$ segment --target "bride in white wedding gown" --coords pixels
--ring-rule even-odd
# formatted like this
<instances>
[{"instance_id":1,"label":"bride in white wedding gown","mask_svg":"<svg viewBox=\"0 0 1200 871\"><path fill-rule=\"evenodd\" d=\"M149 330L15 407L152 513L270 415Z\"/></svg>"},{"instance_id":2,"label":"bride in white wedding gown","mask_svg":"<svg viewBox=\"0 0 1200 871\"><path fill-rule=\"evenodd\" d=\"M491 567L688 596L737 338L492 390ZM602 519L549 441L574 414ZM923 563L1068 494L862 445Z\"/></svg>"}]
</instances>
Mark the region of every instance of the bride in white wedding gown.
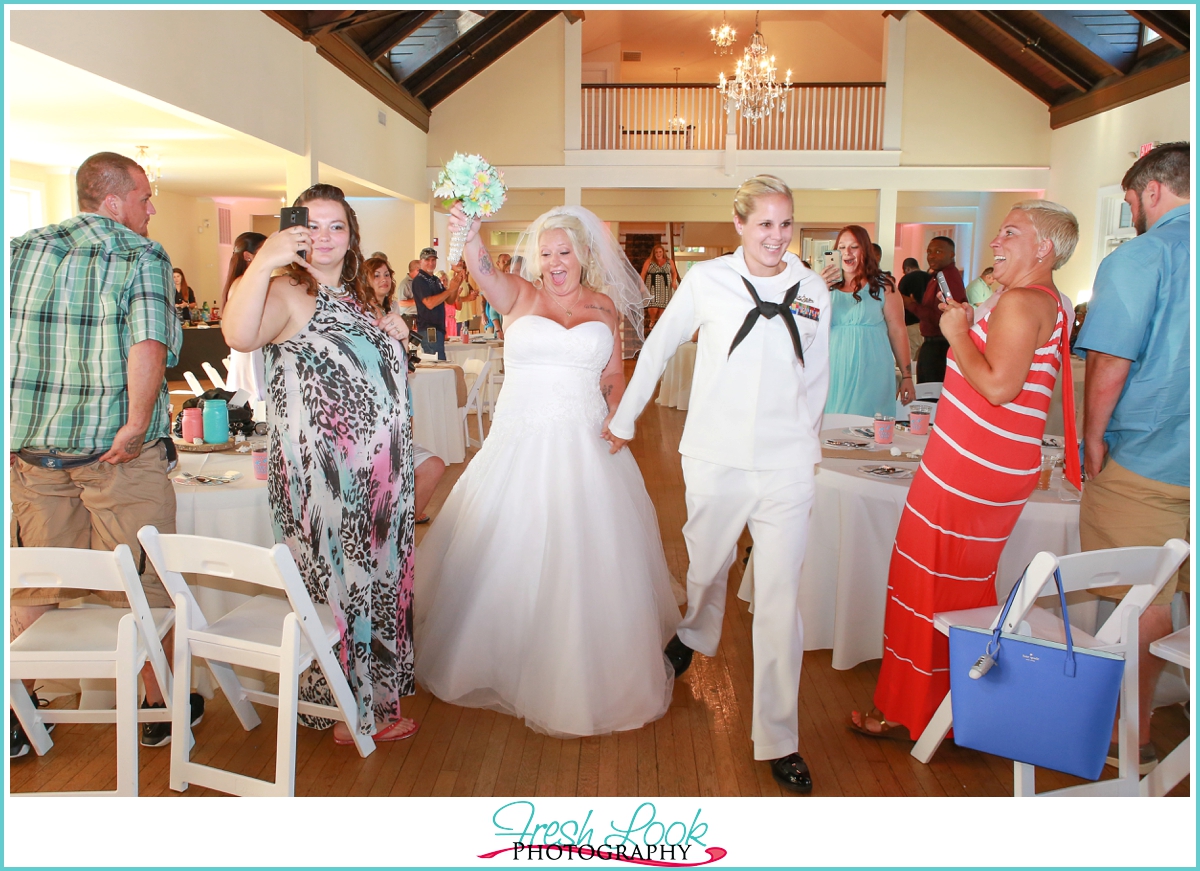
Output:
<instances>
[{"instance_id":1,"label":"bride in white wedding gown","mask_svg":"<svg viewBox=\"0 0 1200 871\"><path fill-rule=\"evenodd\" d=\"M674 672L662 652L680 618L662 548L655 512L631 452L610 453L601 433L625 389L619 334L622 315L641 317L641 283L598 218L579 207L561 207L539 218L518 244L522 275L498 272L478 238L478 222L473 222L464 256L487 299L505 319L505 380L487 440L456 484L417 551L414 604L416 676L436 697L455 704L496 709L522 718L537 731L560 737L594 735L637 728L664 715L670 703ZM457 206L451 214L451 230L468 222Z\"/></svg>"}]
</instances>

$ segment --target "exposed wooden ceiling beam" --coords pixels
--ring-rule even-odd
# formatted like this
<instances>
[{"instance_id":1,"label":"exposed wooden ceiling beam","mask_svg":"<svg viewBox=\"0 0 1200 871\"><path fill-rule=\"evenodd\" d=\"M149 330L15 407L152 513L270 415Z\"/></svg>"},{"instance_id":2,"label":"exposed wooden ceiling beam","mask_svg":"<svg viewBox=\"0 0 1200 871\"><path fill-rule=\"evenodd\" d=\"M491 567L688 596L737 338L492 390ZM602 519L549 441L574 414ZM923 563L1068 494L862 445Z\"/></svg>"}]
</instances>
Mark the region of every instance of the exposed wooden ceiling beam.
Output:
<instances>
[{"instance_id":1,"label":"exposed wooden ceiling beam","mask_svg":"<svg viewBox=\"0 0 1200 871\"><path fill-rule=\"evenodd\" d=\"M887 10L882 13L883 17L893 17L899 21L903 19L908 13L911 10Z\"/></svg>"},{"instance_id":2,"label":"exposed wooden ceiling beam","mask_svg":"<svg viewBox=\"0 0 1200 871\"><path fill-rule=\"evenodd\" d=\"M1049 106L1054 103L1058 94L1046 83L1023 67L1015 63L982 34L970 27L961 17L964 13L955 11L921 10L924 15L948 33L994 66L1003 73Z\"/></svg>"},{"instance_id":3,"label":"exposed wooden ceiling beam","mask_svg":"<svg viewBox=\"0 0 1200 871\"><path fill-rule=\"evenodd\" d=\"M501 10L493 13L443 49L403 79L403 84L408 90L418 97L435 82L449 74L456 66L469 60L474 50L484 45L517 21L525 13L513 10Z\"/></svg>"},{"instance_id":4,"label":"exposed wooden ceiling beam","mask_svg":"<svg viewBox=\"0 0 1200 871\"><path fill-rule=\"evenodd\" d=\"M403 13L374 36L362 42L361 47L365 55L372 61L377 61L387 55L390 50L414 32L437 14L437 9L427 11L411 11Z\"/></svg>"},{"instance_id":5,"label":"exposed wooden ceiling beam","mask_svg":"<svg viewBox=\"0 0 1200 871\"><path fill-rule=\"evenodd\" d=\"M586 15L584 10L573 10L569 11L564 11L563 14L569 24L573 24L585 20Z\"/></svg>"},{"instance_id":6,"label":"exposed wooden ceiling beam","mask_svg":"<svg viewBox=\"0 0 1200 871\"><path fill-rule=\"evenodd\" d=\"M319 54L348 76L391 108L424 131L428 132L430 113L428 107L383 72L359 50L338 33L326 32L312 35L306 39L313 44ZM297 15L308 15L296 10L264 10L265 14L302 38L303 34L297 27Z\"/></svg>"},{"instance_id":7,"label":"exposed wooden ceiling beam","mask_svg":"<svg viewBox=\"0 0 1200 871\"><path fill-rule=\"evenodd\" d=\"M1127 72L1136 58L1135 53L1126 53L1106 41L1097 34L1081 24L1074 16L1076 10L1044 9L1026 13L1037 16L1046 26L1054 28L1086 49L1093 58L1096 66L1103 68L1105 76L1121 75Z\"/></svg>"},{"instance_id":8,"label":"exposed wooden ceiling beam","mask_svg":"<svg viewBox=\"0 0 1200 871\"><path fill-rule=\"evenodd\" d=\"M428 81L419 97L431 109L489 66L560 13L555 10L534 10L520 13L518 19L491 38L469 47L464 46L458 57L448 59L444 73L432 81Z\"/></svg>"},{"instance_id":9,"label":"exposed wooden ceiling beam","mask_svg":"<svg viewBox=\"0 0 1200 871\"><path fill-rule=\"evenodd\" d=\"M1014 43L1021 46L1022 50L1031 52L1048 65L1058 74L1079 91L1086 92L1098 83L1099 78L1083 69L1050 45L1042 43L1042 34L1033 33L1009 18L1006 13L986 10L981 10L976 13Z\"/></svg>"},{"instance_id":10,"label":"exposed wooden ceiling beam","mask_svg":"<svg viewBox=\"0 0 1200 871\"><path fill-rule=\"evenodd\" d=\"M319 10L308 12L308 20L304 32L306 37L331 30L337 25L349 21L353 21L364 13L354 10Z\"/></svg>"},{"instance_id":11,"label":"exposed wooden ceiling beam","mask_svg":"<svg viewBox=\"0 0 1200 871\"><path fill-rule=\"evenodd\" d=\"M1164 39L1184 51L1190 51L1190 13L1186 11L1172 10L1127 10L1129 14L1133 16L1146 26L1158 33Z\"/></svg>"},{"instance_id":12,"label":"exposed wooden ceiling beam","mask_svg":"<svg viewBox=\"0 0 1200 871\"><path fill-rule=\"evenodd\" d=\"M1052 107L1050 111L1051 127L1056 129L1119 106L1127 104L1167 89L1190 81L1190 54L1183 54L1122 78Z\"/></svg>"}]
</instances>

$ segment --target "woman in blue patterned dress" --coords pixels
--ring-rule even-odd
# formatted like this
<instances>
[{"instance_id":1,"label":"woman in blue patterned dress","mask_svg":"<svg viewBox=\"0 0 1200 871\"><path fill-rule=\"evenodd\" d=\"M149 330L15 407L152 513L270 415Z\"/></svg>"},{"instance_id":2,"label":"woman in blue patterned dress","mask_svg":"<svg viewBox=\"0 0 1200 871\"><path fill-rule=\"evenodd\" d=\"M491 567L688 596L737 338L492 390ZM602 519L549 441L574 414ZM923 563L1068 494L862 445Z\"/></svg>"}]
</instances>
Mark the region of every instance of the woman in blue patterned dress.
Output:
<instances>
[{"instance_id":1,"label":"woman in blue patterned dress","mask_svg":"<svg viewBox=\"0 0 1200 871\"><path fill-rule=\"evenodd\" d=\"M413 692L412 616L414 509L413 451L406 395L407 360L402 345L408 329L397 311L378 318L368 313L371 291L363 273L357 221L340 188L316 184L294 202L309 208L309 226L285 229L269 237L229 296L223 328L229 346L240 351L265 350L270 432L269 491L276 538L290 547L311 598L330 605L341 637L336 654L357 701L359 730L379 741L403 739L415 733L416 722L401 717L400 698ZM323 676L314 667L301 680L301 699L331 705L333 701ZM344 723L334 725L336 743L352 743ZM301 717L306 726L328 728L330 720ZM272 271L282 268L287 272L272 279Z\"/></svg>"},{"instance_id":2,"label":"woman in blue patterned dress","mask_svg":"<svg viewBox=\"0 0 1200 871\"><path fill-rule=\"evenodd\" d=\"M891 278L881 271L866 230L859 225L849 225L840 232L835 244L841 255L841 268L835 264L825 269L822 275L831 290L832 314L830 341L830 387L824 412L873 416L878 413L890 416L896 413L895 367L899 367L902 377L899 393L901 401L907 404L914 398L907 329L904 323L903 304Z\"/></svg>"}]
</instances>

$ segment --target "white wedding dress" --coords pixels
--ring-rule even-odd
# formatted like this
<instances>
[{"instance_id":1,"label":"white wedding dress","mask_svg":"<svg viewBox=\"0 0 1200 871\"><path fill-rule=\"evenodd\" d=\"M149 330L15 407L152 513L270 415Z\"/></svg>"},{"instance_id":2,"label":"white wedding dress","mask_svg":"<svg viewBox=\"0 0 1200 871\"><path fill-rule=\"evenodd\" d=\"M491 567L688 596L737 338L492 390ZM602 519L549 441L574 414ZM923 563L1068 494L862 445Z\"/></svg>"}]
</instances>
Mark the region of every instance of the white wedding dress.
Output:
<instances>
[{"instance_id":1,"label":"white wedding dress","mask_svg":"<svg viewBox=\"0 0 1200 871\"><path fill-rule=\"evenodd\" d=\"M627 449L613 455L599 433L608 409L599 391L599 377L611 355L613 336L605 324L589 321L568 330L550 319L528 314L506 326L505 379L488 438L453 489L417 551L414 601L416 678L438 698L458 705L495 709L523 718L531 729L558 737L595 735L637 728L664 715L672 698L673 672L662 651L680 619L653 508L636 462Z\"/></svg>"}]
</instances>

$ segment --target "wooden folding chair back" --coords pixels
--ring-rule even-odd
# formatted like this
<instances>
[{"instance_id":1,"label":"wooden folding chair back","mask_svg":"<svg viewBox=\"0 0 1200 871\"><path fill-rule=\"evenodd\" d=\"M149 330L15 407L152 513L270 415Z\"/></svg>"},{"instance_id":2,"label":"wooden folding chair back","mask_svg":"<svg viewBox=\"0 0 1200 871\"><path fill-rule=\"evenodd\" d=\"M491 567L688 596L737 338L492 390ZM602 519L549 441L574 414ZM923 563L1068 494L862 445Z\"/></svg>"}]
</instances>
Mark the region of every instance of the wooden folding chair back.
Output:
<instances>
[{"instance_id":1,"label":"wooden folding chair back","mask_svg":"<svg viewBox=\"0 0 1200 871\"><path fill-rule=\"evenodd\" d=\"M76 793L35 793L40 796L69 794L137 796L138 789L138 722L160 722L169 719L170 709L137 709L138 674L148 660L165 697L170 697L173 681L160 640L173 626L175 615L171 609L149 609L129 547L121 543L114 551L59 548L11 548L8 571L10 588L62 588L125 593L130 608L87 607L58 609L45 613L9 644L11 705L37 754L44 755L53 745L44 723L115 723L117 728L117 789ZM21 679L86 678L116 679L116 710L35 709Z\"/></svg>"},{"instance_id":2,"label":"wooden folding chair back","mask_svg":"<svg viewBox=\"0 0 1200 871\"><path fill-rule=\"evenodd\" d=\"M357 703L332 650L339 636L329 606L312 603L288 547L279 544L267 549L238 542L191 535L164 535L148 525L139 532L139 540L176 601L177 621L174 665L177 673L190 673L192 656L205 659L247 730L259 722L251 701L279 708L275 782L261 780L189 761L190 742L173 740L170 788L183 792L190 782L238 795L294 795L297 717L299 713L345 722L362 757L374 750L372 738L358 734ZM286 598L271 594L258 595L211 623L204 617L183 578L183 572L232 579L283 592ZM298 683L301 673L314 663L320 668L336 704L330 706L298 701ZM248 689L236 678L232 664L279 673L279 694ZM177 688L173 701L173 734L184 734L188 728L188 694Z\"/></svg>"}]
</instances>

